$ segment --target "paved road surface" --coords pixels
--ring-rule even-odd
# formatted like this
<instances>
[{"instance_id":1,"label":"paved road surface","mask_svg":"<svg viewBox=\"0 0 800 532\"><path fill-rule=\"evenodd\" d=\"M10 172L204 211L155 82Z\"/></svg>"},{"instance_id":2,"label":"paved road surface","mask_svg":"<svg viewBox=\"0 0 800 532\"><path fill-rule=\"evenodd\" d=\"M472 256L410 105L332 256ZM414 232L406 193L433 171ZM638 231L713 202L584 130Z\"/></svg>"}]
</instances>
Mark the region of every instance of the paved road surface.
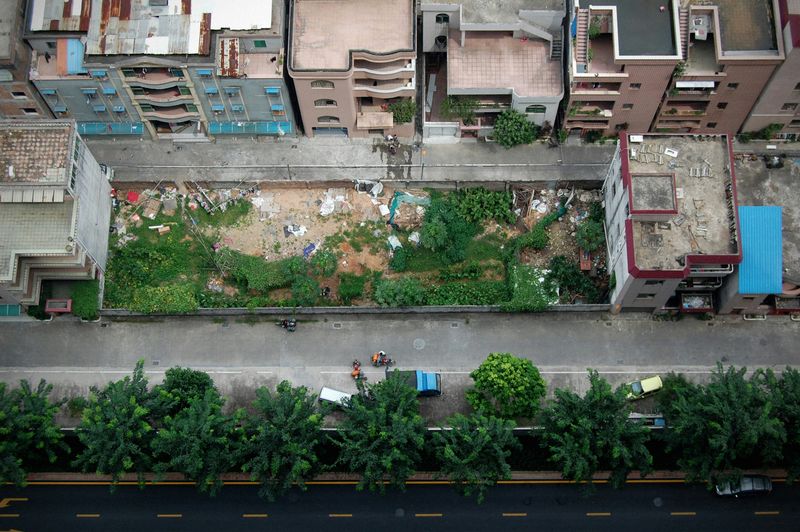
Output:
<instances>
[{"instance_id":1,"label":"paved road surface","mask_svg":"<svg viewBox=\"0 0 800 532\"><path fill-rule=\"evenodd\" d=\"M144 358L149 379L158 383L168 367L179 365L208 370L233 406L249 404L255 386L277 384L282 378L318 390L321 385L356 391L349 375L352 359L358 357L365 362L369 354L382 348L398 361L400 369L425 369L443 371L445 398L425 401L424 405L441 405L443 416L464 406L461 390L470 383L468 375L492 351L506 351L529 357L538 366L551 387L570 387L582 392L587 386L586 367L596 368L616 385L636 377L678 369L702 380L718 361L755 368L800 365L800 324L777 316L763 323L723 317L707 323L690 317L678 322L661 322L640 314L613 316L598 314L497 315L487 314L424 317L395 315L325 316L301 318L296 333L285 333L269 318L259 322L255 318L218 320L206 318L163 319L134 322L82 323L64 320L49 322L17 322L0 324L0 380L13 383L22 378L44 378L56 385L56 395L84 394L91 384L102 384L129 374L137 359ZM383 376L378 368L367 369L371 381Z\"/></svg>"},{"instance_id":2,"label":"paved road surface","mask_svg":"<svg viewBox=\"0 0 800 532\"><path fill-rule=\"evenodd\" d=\"M254 486L225 486L217 497L212 499L197 494L192 486L148 486L143 491L131 486L122 486L112 495L106 485L33 486L20 490L0 487L0 498L27 499L6 501L8 506L0 509L0 530L14 529L26 532L47 531L215 531L249 531L254 530L297 531L411 530L434 531L540 530L545 531L704 531L797 531L800 520L800 488L777 483L772 494L738 499L719 499L700 486L687 486L681 483L648 483L631 485L620 491L601 485L593 495L585 496L578 486L561 484L506 484L493 489L482 506L461 498L447 485L410 485L405 492L389 492L385 496L356 492L352 485L312 485L306 493L295 492L273 504L259 500Z\"/></svg>"}]
</instances>

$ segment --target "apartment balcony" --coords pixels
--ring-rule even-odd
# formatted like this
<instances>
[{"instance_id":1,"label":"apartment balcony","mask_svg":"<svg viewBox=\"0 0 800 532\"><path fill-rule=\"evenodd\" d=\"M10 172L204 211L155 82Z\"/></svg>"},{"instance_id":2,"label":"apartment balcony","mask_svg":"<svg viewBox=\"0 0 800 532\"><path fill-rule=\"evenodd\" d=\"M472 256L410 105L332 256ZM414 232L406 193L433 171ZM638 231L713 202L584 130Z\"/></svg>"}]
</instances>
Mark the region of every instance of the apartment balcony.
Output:
<instances>
[{"instance_id":1,"label":"apartment balcony","mask_svg":"<svg viewBox=\"0 0 800 532\"><path fill-rule=\"evenodd\" d=\"M598 82L576 81L573 85L571 92L574 95L585 95L590 96L593 98L605 96L619 96L620 94L621 83Z\"/></svg>"},{"instance_id":2,"label":"apartment balcony","mask_svg":"<svg viewBox=\"0 0 800 532\"><path fill-rule=\"evenodd\" d=\"M399 78L402 79L410 79L414 77L416 66L415 60L411 60L401 59L385 63L380 63L369 61L362 59L354 60L354 65L353 69L354 75L354 79L375 79L382 80Z\"/></svg>"},{"instance_id":3,"label":"apartment balcony","mask_svg":"<svg viewBox=\"0 0 800 532\"><path fill-rule=\"evenodd\" d=\"M667 97L668 102L669 101L683 102L697 100L709 100L712 96L716 95L716 90L712 89L679 89L675 88L670 91Z\"/></svg>"},{"instance_id":4,"label":"apartment balcony","mask_svg":"<svg viewBox=\"0 0 800 532\"><path fill-rule=\"evenodd\" d=\"M392 112L379 111L375 110L363 110L357 113L356 118L356 129L362 130L379 129L389 129L394 127L393 114Z\"/></svg>"},{"instance_id":5,"label":"apartment balcony","mask_svg":"<svg viewBox=\"0 0 800 532\"><path fill-rule=\"evenodd\" d=\"M416 92L415 85L415 79L409 80L373 80L370 84L366 84L362 81L355 84L352 90L354 97L373 97L384 98L407 97L414 97Z\"/></svg>"},{"instance_id":6,"label":"apartment balcony","mask_svg":"<svg viewBox=\"0 0 800 532\"><path fill-rule=\"evenodd\" d=\"M684 120L688 117L701 117L707 114L708 102L701 102L699 103L673 103L665 105L662 109L659 118L661 120Z\"/></svg>"},{"instance_id":7,"label":"apartment balcony","mask_svg":"<svg viewBox=\"0 0 800 532\"><path fill-rule=\"evenodd\" d=\"M591 40L585 53L585 62L576 60L576 70L574 73L574 79L582 81L591 79L597 82L602 82L602 77L609 76L616 78L623 77L627 78L628 76L624 71L624 66L615 64L612 34L605 34Z\"/></svg>"},{"instance_id":8,"label":"apartment balcony","mask_svg":"<svg viewBox=\"0 0 800 532\"><path fill-rule=\"evenodd\" d=\"M661 132L669 132L666 130L690 130L700 128L702 123L701 119L676 121L664 120L660 118L656 125L656 131Z\"/></svg>"},{"instance_id":9,"label":"apartment balcony","mask_svg":"<svg viewBox=\"0 0 800 532\"><path fill-rule=\"evenodd\" d=\"M569 119L575 118L582 120L603 120L607 121L613 117L613 102L591 102L573 101L568 114Z\"/></svg>"},{"instance_id":10,"label":"apartment balcony","mask_svg":"<svg viewBox=\"0 0 800 532\"><path fill-rule=\"evenodd\" d=\"M572 129L572 128L588 130L604 130L609 127L609 123L608 119L600 121L583 121L582 119L578 119L568 118L565 125L565 129Z\"/></svg>"},{"instance_id":11,"label":"apartment balcony","mask_svg":"<svg viewBox=\"0 0 800 532\"><path fill-rule=\"evenodd\" d=\"M142 108L142 117L149 119L162 120L168 122L178 122L198 119L200 115L197 109L194 105L186 105L184 106L162 108Z\"/></svg>"},{"instance_id":12,"label":"apartment balcony","mask_svg":"<svg viewBox=\"0 0 800 532\"><path fill-rule=\"evenodd\" d=\"M490 96L485 96L483 97L477 97L477 104L474 112L479 113L500 112L511 108L511 96L498 96L494 97Z\"/></svg>"},{"instance_id":13,"label":"apartment balcony","mask_svg":"<svg viewBox=\"0 0 800 532\"><path fill-rule=\"evenodd\" d=\"M138 87L134 89L134 100L141 102L150 103L154 105L167 105L179 103L192 103L194 100L188 88L183 88L173 87L168 89L156 90L148 90Z\"/></svg>"},{"instance_id":14,"label":"apartment balcony","mask_svg":"<svg viewBox=\"0 0 800 532\"><path fill-rule=\"evenodd\" d=\"M181 69L175 69L159 68L153 69L142 68L138 69L121 69L126 82L133 87L138 86L138 87L159 89L171 87L186 81Z\"/></svg>"}]
</instances>

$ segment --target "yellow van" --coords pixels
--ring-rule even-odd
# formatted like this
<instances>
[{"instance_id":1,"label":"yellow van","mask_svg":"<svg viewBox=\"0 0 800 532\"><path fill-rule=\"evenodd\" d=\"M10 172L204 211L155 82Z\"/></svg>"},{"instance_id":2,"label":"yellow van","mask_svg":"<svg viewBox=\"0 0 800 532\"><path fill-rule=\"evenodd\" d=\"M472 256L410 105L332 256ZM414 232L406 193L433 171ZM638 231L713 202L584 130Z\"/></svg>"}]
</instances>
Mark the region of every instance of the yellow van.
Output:
<instances>
[{"instance_id":1,"label":"yellow van","mask_svg":"<svg viewBox=\"0 0 800 532\"><path fill-rule=\"evenodd\" d=\"M663 383L659 375L628 383L626 387L628 391L626 398L630 400L635 400L643 398L652 394L658 391L663 387Z\"/></svg>"}]
</instances>

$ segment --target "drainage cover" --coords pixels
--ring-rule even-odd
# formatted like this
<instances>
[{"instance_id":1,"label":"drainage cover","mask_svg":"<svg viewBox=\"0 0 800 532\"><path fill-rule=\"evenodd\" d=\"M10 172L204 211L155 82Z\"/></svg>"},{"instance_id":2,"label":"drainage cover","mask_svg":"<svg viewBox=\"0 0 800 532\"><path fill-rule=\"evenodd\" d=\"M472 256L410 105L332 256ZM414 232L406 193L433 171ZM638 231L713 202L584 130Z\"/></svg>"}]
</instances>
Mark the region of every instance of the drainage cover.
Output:
<instances>
[{"instance_id":1,"label":"drainage cover","mask_svg":"<svg viewBox=\"0 0 800 532\"><path fill-rule=\"evenodd\" d=\"M341 329L342 327L342 323L338 322L334 322L332 325L333 329Z\"/></svg>"},{"instance_id":2,"label":"drainage cover","mask_svg":"<svg viewBox=\"0 0 800 532\"><path fill-rule=\"evenodd\" d=\"M418 338L413 341L413 345L414 349L419 350L420 350L424 349L426 344L424 340L420 338Z\"/></svg>"}]
</instances>

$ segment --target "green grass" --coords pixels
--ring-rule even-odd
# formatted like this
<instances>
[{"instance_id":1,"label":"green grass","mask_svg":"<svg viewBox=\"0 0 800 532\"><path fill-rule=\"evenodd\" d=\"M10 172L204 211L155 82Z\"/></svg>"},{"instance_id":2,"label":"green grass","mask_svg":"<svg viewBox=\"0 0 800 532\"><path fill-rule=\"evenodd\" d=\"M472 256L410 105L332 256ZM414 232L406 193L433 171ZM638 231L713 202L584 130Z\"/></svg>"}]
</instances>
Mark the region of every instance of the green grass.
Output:
<instances>
[{"instance_id":1,"label":"green grass","mask_svg":"<svg viewBox=\"0 0 800 532\"><path fill-rule=\"evenodd\" d=\"M211 215L201 208L194 211L190 211L193 218L197 221L199 225L214 227L227 227L236 226L245 219L252 209L251 201L244 199L227 202L225 211L215 210Z\"/></svg>"},{"instance_id":2,"label":"green grass","mask_svg":"<svg viewBox=\"0 0 800 532\"><path fill-rule=\"evenodd\" d=\"M478 239L474 239L470 241L466 248L466 256L465 260L457 264L466 264L470 262L482 262L490 260L502 260L502 252L501 247L506 242L501 236L493 233ZM442 258L442 254L427 249L422 247L417 247L410 255L407 262L407 271L414 272L427 272L444 269L449 266Z\"/></svg>"}]
</instances>

